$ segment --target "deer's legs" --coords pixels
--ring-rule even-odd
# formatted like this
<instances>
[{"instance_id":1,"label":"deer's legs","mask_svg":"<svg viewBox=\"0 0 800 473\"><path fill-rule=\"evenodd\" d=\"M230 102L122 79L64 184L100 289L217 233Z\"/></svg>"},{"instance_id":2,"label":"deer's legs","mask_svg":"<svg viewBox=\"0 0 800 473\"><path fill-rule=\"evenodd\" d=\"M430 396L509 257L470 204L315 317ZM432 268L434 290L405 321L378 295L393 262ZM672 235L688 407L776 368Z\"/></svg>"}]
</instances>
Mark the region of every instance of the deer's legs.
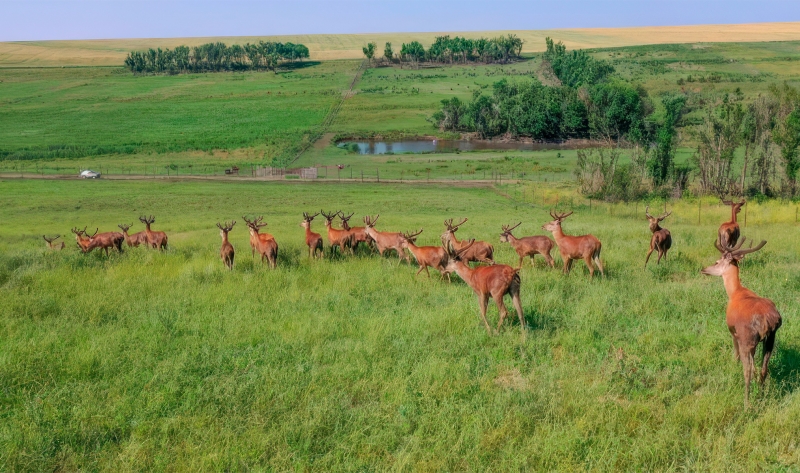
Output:
<instances>
[{"instance_id":1,"label":"deer's legs","mask_svg":"<svg viewBox=\"0 0 800 473\"><path fill-rule=\"evenodd\" d=\"M511 295L512 297L512 302L517 313L520 321L521 328L524 332L526 326L525 322L519 293L515 293Z\"/></svg>"},{"instance_id":2,"label":"deer's legs","mask_svg":"<svg viewBox=\"0 0 800 473\"><path fill-rule=\"evenodd\" d=\"M491 329L486 318L486 313L488 304L489 294L479 294L479 302L481 314L483 321L489 335L491 335Z\"/></svg>"},{"instance_id":3,"label":"deer's legs","mask_svg":"<svg viewBox=\"0 0 800 473\"><path fill-rule=\"evenodd\" d=\"M647 254L645 263L645 267L646 267L650 257L654 249L652 246L651 247Z\"/></svg>"},{"instance_id":4,"label":"deer's legs","mask_svg":"<svg viewBox=\"0 0 800 473\"><path fill-rule=\"evenodd\" d=\"M599 270L602 276L604 277L604 270L599 254L597 254L593 259Z\"/></svg>"},{"instance_id":5,"label":"deer's legs","mask_svg":"<svg viewBox=\"0 0 800 473\"><path fill-rule=\"evenodd\" d=\"M594 271L594 267L592 263L592 257L590 256L586 256L588 257L584 257L584 260L586 265L589 270L590 274L590 277L593 277Z\"/></svg>"},{"instance_id":6,"label":"deer's legs","mask_svg":"<svg viewBox=\"0 0 800 473\"><path fill-rule=\"evenodd\" d=\"M499 320L497 329L498 333L508 313L508 311L504 303L503 299L504 293L500 293L492 296L498 308L499 316Z\"/></svg>"},{"instance_id":7,"label":"deer's legs","mask_svg":"<svg viewBox=\"0 0 800 473\"><path fill-rule=\"evenodd\" d=\"M554 266L554 261L552 257L549 252L548 253L544 253L543 255L549 267L553 268Z\"/></svg>"},{"instance_id":8,"label":"deer's legs","mask_svg":"<svg viewBox=\"0 0 800 473\"><path fill-rule=\"evenodd\" d=\"M524 260L524 256L520 256L517 268L522 268ZM531 256L531 261L533 266L533 256Z\"/></svg>"},{"instance_id":9,"label":"deer's legs","mask_svg":"<svg viewBox=\"0 0 800 473\"><path fill-rule=\"evenodd\" d=\"M768 334L766 338L763 343L763 358L762 365L759 382L762 387L768 373L768 364L774 347L775 341L775 332L771 332L773 333Z\"/></svg>"},{"instance_id":10,"label":"deer's legs","mask_svg":"<svg viewBox=\"0 0 800 473\"><path fill-rule=\"evenodd\" d=\"M739 345L740 351L740 359L742 363L745 386L745 406L747 407L749 403L750 386L752 379L754 361L752 351L750 347L746 347L742 344Z\"/></svg>"},{"instance_id":11,"label":"deer's legs","mask_svg":"<svg viewBox=\"0 0 800 473\"><path fill-rule=\"evenodd\" d=\"M740 354L738 341L735 335L732 334L733 342L733 351L734 359L738 361L739 359L740 361Z\"/></svg>"},{"instance_id":12,"label":"deer's legs","mask_svg":"<svg viewBox=\"0 0 800 473\"><path fill-rule=\"evenodd\" d=\"M571 270L572 260L567 256L562 255L563 263L563 272L564 274L568 274Z\"/></svg>"}]
</instances>

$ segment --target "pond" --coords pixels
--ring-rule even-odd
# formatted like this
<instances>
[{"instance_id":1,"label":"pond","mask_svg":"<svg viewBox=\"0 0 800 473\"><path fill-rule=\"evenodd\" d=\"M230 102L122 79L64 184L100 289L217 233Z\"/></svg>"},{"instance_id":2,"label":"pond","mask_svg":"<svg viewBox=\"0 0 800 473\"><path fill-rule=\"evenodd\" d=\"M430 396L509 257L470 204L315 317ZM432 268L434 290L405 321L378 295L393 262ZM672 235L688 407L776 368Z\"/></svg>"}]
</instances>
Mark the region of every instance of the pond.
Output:
<instances>
[{"instance_id":1,"label":"pond","mask_svg":"<svg viewBox=\"0 0 800 473\"><path fill-rule=\"evenodd\" d=\"M358 153L363 155L380 154L429 153L445 153L459 151L492 150L551 150L572 149L590 147L590 143L550 142L533 143L529 142L505 142L485 140L437 140L411 140L389 141L357 140L339 142L337 146L342 147L356 145L358 149Z\"/></svg>"}]
</instances>

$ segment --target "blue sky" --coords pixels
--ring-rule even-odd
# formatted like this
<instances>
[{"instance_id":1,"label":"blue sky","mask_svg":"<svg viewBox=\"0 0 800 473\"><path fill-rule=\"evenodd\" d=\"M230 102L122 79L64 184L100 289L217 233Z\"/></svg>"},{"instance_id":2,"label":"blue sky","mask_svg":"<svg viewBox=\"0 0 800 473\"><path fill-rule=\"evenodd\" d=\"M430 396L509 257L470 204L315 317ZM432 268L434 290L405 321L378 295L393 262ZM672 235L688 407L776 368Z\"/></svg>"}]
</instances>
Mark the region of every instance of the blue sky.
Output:
<instances>
[{"instance_id":1,"label":"blue sky","mask_svg":"<svg viewBox=\"0 0 800 473\"><path fill-rule=\"evenodd\" d=\"M67 39L265 35L324 33L459 31L588 27L610 27L800 21L800 0L481 0L259 0L0 0L0 41Z\"/></svg>"}]
</instances>

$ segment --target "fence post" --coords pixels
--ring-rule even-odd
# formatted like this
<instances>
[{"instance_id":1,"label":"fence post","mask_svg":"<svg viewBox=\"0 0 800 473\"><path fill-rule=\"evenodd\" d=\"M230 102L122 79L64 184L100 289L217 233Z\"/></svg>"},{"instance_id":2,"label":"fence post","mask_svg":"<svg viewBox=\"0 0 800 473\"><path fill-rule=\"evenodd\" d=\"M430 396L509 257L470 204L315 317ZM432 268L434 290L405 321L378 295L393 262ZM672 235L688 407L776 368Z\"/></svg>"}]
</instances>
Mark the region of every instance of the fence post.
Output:
<instances>
[{"instance_id":1,"label":"fence post","mask_svg":"<svg viewBox=\"0 0 800 473\"><path fill-rule=\"evenodd\" d=\"M363 184L363 169L361 172L361 181Z\"/></svg>"},{"instance_id":2,"label":"fence post","mask_svg":"<svg viewBox=\"0 0 800 473\"><path fill-rule=\"evenodd\" d=\"M380 183L379 170L380 169L376 169L377 182Z\"/></svg>"},{"instance_id":3,"label":"fence post","mask_svg":"<svg viewBox=\"0 0 800 473\"><path fill-rule=\"evenodd\" d=\"M698 199L698 224L702 223L701 222L701 199Z\"/></svg>"},{"instance_id":4,"label":"fence post","mask_svg":"<svg viewBox=\"0 0 800 473\"><path fill-rule=\"evenodd\" d=\"M747 225L747 203L745 203L745 208L744 223L744 227L748 226Z\"/></svg>"}]
</instances>

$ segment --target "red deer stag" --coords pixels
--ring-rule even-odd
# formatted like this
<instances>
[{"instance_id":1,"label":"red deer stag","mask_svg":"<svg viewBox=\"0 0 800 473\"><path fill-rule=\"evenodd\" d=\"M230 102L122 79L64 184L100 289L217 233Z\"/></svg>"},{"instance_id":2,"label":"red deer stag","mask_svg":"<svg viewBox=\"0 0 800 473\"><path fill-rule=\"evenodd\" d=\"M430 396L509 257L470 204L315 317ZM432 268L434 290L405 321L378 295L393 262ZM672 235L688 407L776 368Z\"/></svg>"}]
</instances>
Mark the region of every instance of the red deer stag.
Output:
<instances>
[{"instance_id":1,"label":"red deer stag","mask_svg":"<svg viewBox=\"0 0 800 473\"><path fill-rule=\"evenodd\" d=\"M76 240L83 253L88 253L97 248L105 250L106 256L109 256L109 248L115 248L122 254L122 244L124 240L124 235L119 232L106 232L98 234L98 228L93 235L87 235L85 226L84 230L79 230L73 227L72 232L76 234Z\"/></svg>"},{"instance_id":2,"label":"red deer stag","mask_svg":"<svg viewBox=\"0 0 800 473\"><path fill-rule=\"evenodd\" d=\"M216 224L220 230L220 235L222 239L222 243L220 253L221 258L225 266L230 270L232 270L234 266L234 258L235 254L234 249L228 238L228 234L237 222L234 220L229 225L226 221L224 226L219 223Z\"/></svg>"},{"instance_id":3,"label":"red deer stag","mask_svg":"<svg viewBox=\"0 0 800 473\"><path fill-rule=\"evenodd\" d=\"M145 231L138 232L132 235L128 235L128 230L132 225L121 224L117 226L122 230L122 232L128 247L137 247L142 244L147 245L147 236Z\"/></svg>"},{"instance_id":4,"label":"red deer stag","mask_svg":"<svg viewBox=\"0 0 800 473\"><path fill-rule=\"evenodd\" d=\"M410 265L410 260L403 248L403 241L405 241L402 234L398 232L380 232L373 229L379 217L379 213L374 219L368 216L364 217L367 233L374 241L380 255L383 256L384 251L389 250L394 250L397 252L399 259L398 263L405 259Z\"/></svg>"},{"instance_id":5,"label":"red deer stag","mask_svg":"<svg viewBox=\"0 0 800 473\"><path fill-rule=\"evenodd\" d=\"M782 319L772 300L760 297L740 284L739 263L745 255L760 250L767 242L763 241L754 248L740 249L746 238L743 238L736 246L724 245L721 235L714 244L722 256L714 265L703 269L702 274L722 277L725 289L729 299L726 312L726 321L733 340L734 356L742 362L745 385L745 407L749 402L750 385L754 370L754 357L758 344L763 342L763 358L759 381L762 387L768 372L768 363L775 345L776 332L781 327Z\"/></svg>"},{"instance_id":6,"label":"red deer stag","mask_svg":"<svg viewBox=\"0 0 800 473\"><path fill-rule=\"evenodd\" d=\"M159 231L151 231L151 224L155 222L155 218L152 215L148 217L140 217L139 220L146 225L146 234L148 247L149 246L153 248L166 249L168 241L167 235L163 232Z\"/></svg>"},{"instance_id":7,"label":"red deer stag","mask_svg":"<svg viewBox=\"0 0 800 473\"><path fill-rule=\"evenodd\" d=\"M256 251L260 253L262 264L266 259L269 263L270 268L275 269L277 265L278 245L272 234L264 233L259 233L260 228L264 227L268 223L262 223L263 215L251 221L244 216L242 217L249 229L250 237L250 242L253 258Z\"/></svg>"},{"instance_id":8,"label":"red deer stag","mask_svg":"<svg viewBox=\"0 0 800 473\"><path fill-rule=\"evenodd\" d=\"M649 214L649 206L646 206L646 217L649 222L649 228L652 233L649 250L646 257L645 268L654 249L657 250L658 254L657 264L660 264L661 257L663 256L666 262L668 250L671 248L672 241L670 231L664 228L660 227L659 223L672 214L669 212L656 217Z\"/></svg>"},{"instance_id":9,"label":"red deer stag","mask_svg":"<svg viewBox=\"0 0 800 473\"><path fill-rule=\"evenodd\" d=\"M737 220L737 215L740 211L745 202L744 198L740 202L735 202L724 200L723 203L731 207L731 220L722 224L719 228L719 238L723 245L730 246L735 246L740 235L740 229Z\"/></svg>"},{"instance_id":10,"label":"red deer stag","mask_svg":"<svg viewBox=\"0 0 800 473\"><path fill-rule=\"evenodd\" d=\"M340 211L327 213L322 211L320 212L326 220L325 224L330 246L331 256L333 256L334 248L338 247L340 252L344 252L346 247L352 255L353 253L353 245L352 243L353 237L351 233L345 230L334 228L332 225L333 219L337 217Z\"/></svg>"},{"instance_id":11,"label":"red deer stag","mask_svg":"<svg viewBox=\"0 0 800 473\"><path fill-rule=\"evenodd\" d=\"M342 228L346 231L350 232L353 238L352 241L352 249L355 250L360 243L364 243L367 247L371 248L372 244L372 240L366 231L366 227L349 227L349 221L353 214L352 212L349 216L345 216L343 212L338 213L342 223Z\"/></svg>"},{"instance_id":12,"label":"red deer stag","mask_svg":"<svg viewBox=\"0 0 800 473\"><path fill-rule=\"evenodd\" d=\"M493 246L486 242L480 241L476 241L470 246L470 250L462 255L462 260L468 263L472 261L479 262L483 262L491 265L495 263L493 259ZM455 250L459 250L466 247L466 240L459 241L455 236L455 231L469 219L465 218L460 222L454 226L452 218L443 222L447 230L441 236L442 241L445 246L452 245Z\"/></svg>"},{"instance_id":13,"label":"red deer stag","mask_svg":"<svg viewBox=\"0 0 800 473\"><path fill-rule=\"evenodd\" d=\"M53 237L48 237L45 235L43 235L43 239L46 241L48 249L53 250L61 250L65 247L65 243L62 241L58 243L54 243L55 240L59 239L62 235L57 235Z\"/></svg>"},{"instance_id":14,"label":"red deer stag","mask_svg":"<svg viewBox=\"0 0 800 473\"><path fill-rule=\"evenodd\" d=\"M490 295L494 300L499 310L499 319L497 330L499 331L508 312L503 300L506 294L510 295L519 319L522 330L525 331L525 322L522 309L520 295L521 280L518 270L503 264L496 264L488 266L479 266L473 269L463 260L463 256L475 241L470 239L461 250L455 250L452 245L446 245L449 258L446 270L456 272L473 290L478 297L481 315L487 331L491 336L492 332L486 317L488 302Z\"/></svg>"},{"instance_id":15,"label":"red deer stag","mask_svg":"<svg viewBox=\"0 0 800 473\"><path fill-rule=\"evenodd\" d=\"M303 222L299 225L305 229L305 237L306 243L309 248L309 258L316 257L318 251L320 257L324 257L323 239L320 234L311 231L311 223L318 214L310 215L305 212L303 214L304 218Z\"/></svg>"},{"instance_id":16,"label":"red deer stag","mask_svg":"<svg viewBox=\"0 0 800 473\"><path fill-rule=\"evenodd\" d=\"M569 216L574 212L564 213L555 213L550 210L550 215L554 220L542 226L544 230L552 232L563 262L563 271L566 275L570 271L573 260L580 259L584 260L590 272L590 278L594 273L593 260L600 272L604 277L604 272L600 257L602 244L594 235L570 236L564 234L561 225L563 220Z\"/></svg>"},{"instance_id":17,"label":"red deer stag","mask_svg":"<svg viewBox=\"0 0 800 473\"><path fill-rule=\"evenodd\" d=\"M534 263L534 256L538 254L542 255L549 266L554 268L554 262L551 253L554 243L549 237L543 236L532 236L520 238L513 237L512 231L523 223L521 222L514 226L506 225L502 226L503 231L500 235L500 242L509 243L514 249L519 256L518 269L522 268L523 263L525 256L530 256L532 267Z\"/></svg>"},{"instance_id":18,"label":"red deer stag","mask_svg":"<svg viewBox=\"0 0 800 473\"><path fill-rule=\"evenodd\" d=\"M429 278L431 277L427 267L431 267L439 271L442 277L447 276L448 281L450 281L450 275L446 267L449 259L447 251L443 248L439 246L416 246L416 237L423 232L423 228L417 232L412 234L411 232L401 234L403 239L401 244L403 248L408 250L414 257L419 265L419 269L415 275L419 275L424 268Z\"/></svg>"}]
</instances>

